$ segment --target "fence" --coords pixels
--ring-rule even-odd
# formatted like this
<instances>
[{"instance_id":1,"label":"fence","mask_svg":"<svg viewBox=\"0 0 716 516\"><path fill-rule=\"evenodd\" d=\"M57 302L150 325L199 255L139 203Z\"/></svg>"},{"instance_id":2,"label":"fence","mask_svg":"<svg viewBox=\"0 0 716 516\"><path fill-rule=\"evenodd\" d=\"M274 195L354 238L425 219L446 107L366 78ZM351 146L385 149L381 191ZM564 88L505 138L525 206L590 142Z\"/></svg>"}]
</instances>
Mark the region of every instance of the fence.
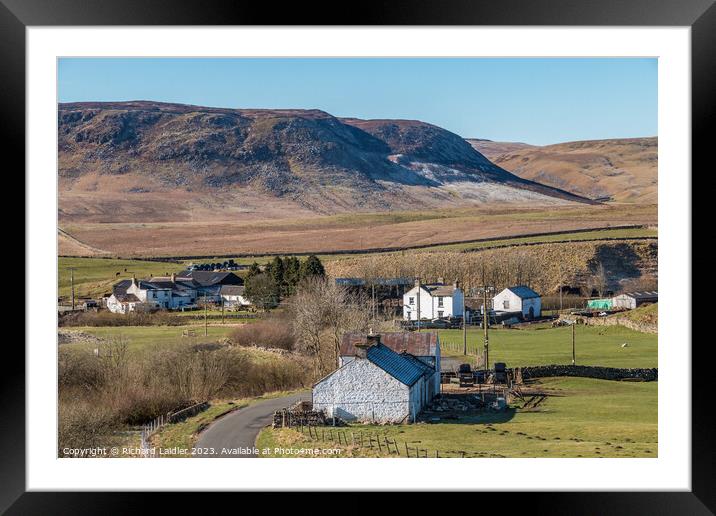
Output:
<instances>
[{"instance_id":1,"label":"fence","mask_svg":"<svg viewBox=\"0 0 716 516\"><path fill-rule=\"evenodd\" d=\"M500 455L483 452L471 452L464 450L432 450L418 446L420 441L399 441L394 438L390 438L385 434L374 433L361 430L356 432L351 430L328 427L302 426L296 428L303 436L315 441L326 442L376 451L382 455L409 458L473 458L496 457Z\"/></svg>"},{"instance_id":2,"label":"fence","mask_svg":"<svg viewBox=\"0 0 716 516\"><path fill-rule=\"evenodd\" d=\"M211 405L205 401L185 408L180 410L161 415L142 426L141 435L141 452L142 456L152 456L152 451L148 441L150 437L165 425L180 422L201 412L207 409Z\"/></svg>"}]
</instances>

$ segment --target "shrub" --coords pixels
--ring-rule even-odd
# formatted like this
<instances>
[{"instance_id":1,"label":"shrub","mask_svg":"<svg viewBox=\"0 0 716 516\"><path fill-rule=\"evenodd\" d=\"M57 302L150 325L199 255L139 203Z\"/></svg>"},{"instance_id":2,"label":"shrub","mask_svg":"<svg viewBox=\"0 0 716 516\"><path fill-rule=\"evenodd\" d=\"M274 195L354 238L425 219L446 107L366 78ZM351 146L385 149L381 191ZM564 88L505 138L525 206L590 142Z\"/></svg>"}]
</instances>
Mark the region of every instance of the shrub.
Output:
<instances>
[{"instance_id":1,"label":"shrub","mask_svg":"<svg viewBox=\"0 0 716 516\"><path fill-rule=\"evenodd\" d=\"M134 312L126 314L113 313L108 311L101 311L99 312L74 312L62 314L59 318L58 323L59 327L84 326L179 326L187 322L181 317L166 311L148 312Z\"/></svg>"},{"instance_id":2,"label":"shrub","mask_svg":"<svg viewBox=\"0 0 716 516\"><path fill-rule=\"evenodd\" d=\"M274 313L254 323L245 325L239 327L230 334L230 337L233 342L241 346L254 346L272 349L292 350L295 346L295 338L291 322L285 316Z\"/></svg>"}]
</instances>

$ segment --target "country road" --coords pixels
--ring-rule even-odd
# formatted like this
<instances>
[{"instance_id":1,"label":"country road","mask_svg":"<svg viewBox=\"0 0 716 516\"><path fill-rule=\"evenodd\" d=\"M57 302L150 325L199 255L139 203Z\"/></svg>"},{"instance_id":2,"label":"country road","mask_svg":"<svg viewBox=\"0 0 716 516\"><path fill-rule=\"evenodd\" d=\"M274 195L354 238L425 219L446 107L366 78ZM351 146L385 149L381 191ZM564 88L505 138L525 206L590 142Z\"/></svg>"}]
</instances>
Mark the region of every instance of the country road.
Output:
<instances>
[{"instance_id":1,"label":"country road","mask_svg":"<svg viewBox=\"0 0 716 516\"><path fill-rule=\"evenodd\" d=\"M202 457L224 458L229 457L256 457L256 454L239 450L240 448L249 449L253 448L256 439L261 429L270 424L275 411L282 408L287 407L299 400L310 400L311 394L308 390L295 394L278 398L265 400L237 410L219 419L213 423L200 434L195 447L203 450ZM205 450L213 448L213 453Z\"/></svg>"}]
</instances>

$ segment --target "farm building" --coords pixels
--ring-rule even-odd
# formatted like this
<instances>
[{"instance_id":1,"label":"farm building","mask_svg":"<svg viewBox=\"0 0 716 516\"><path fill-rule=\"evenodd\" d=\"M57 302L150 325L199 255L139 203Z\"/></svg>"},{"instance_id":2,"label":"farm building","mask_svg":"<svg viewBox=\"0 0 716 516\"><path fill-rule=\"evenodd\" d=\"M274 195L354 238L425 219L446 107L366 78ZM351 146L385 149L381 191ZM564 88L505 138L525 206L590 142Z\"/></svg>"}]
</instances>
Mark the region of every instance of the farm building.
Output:
<instances>
[{"instance_id":1,"label":"farm building","mask_svg":"<svg viewBox=\"0 0 716 516\"><path fill-rule=\"evenodd\" d=\"M344 420L383 423L397 423L413 421L426 404L430 402L436 394L432 380L437 371L410 353L397 353L381 342L381 335L369 335L360 342L353 345L354 353L353 360L345 361L342 366L313 385L312 399L314 410L325 410L327 417L338 417Z\"/></svg>"},{"instance_id":2,"label":"farm building","mask_svg":"<svg viewBox=\"0 0 716 516\"><path fill-rule=\"evenodd\" d=\"M220 289L220 294L225 307L230 308L238 308L252 305L251 302L245 297L244 292L245 287L236 285L222 285Z\"/></svg>"},{"instance_id":3,"label":"farm building","mask_svg":"<svg viewBox=\"0 0 716 516\"><path fill-rule=\"evenodd\" d=\"M613 307L613 299L609 298L602 298L600 299L591 299L587 300L587 308L591 310L611 310Z\"/></svg>"},{"instance_id":4,"label":"farm building","mask_svg":"<svg viewBox=\"0 0 716 516\"><path fill-rule=\"evenodd\" d=\"M434 284L421 284L418 279L414 287L403 295L403 316L405 320L430 319L456 317L462 317L464 306L464 294L457 280L451 285L444 284L442 280Z\"/></svg>"},{"instance_id":5,"label":"farm building","mask_svg":"<svg viewBox=\"0 0 716 516\"><path fill-rule=\"evenodd\" d=\"M493 298L493 308L496 314L514 313L525 319L530 320L541 316L541 296L529 287L523 285L505 288Z\"/></svg>"},{"instance_id":6,"label":"farm building","mask_svg":"<svg viewBox=\"0 0 716 516\"><path fill-rule=\"evenodd\" d=\"M643 291L641 292L630 292L619 295L612 298L612 303L614 308L634 309L645 304L658 303L658 291Z\"/></svg>"},{"instance_id":7,"label":"farm building","mask_svg":"<svg viewBox=\"0 0 716 516\"><path fill-rule=\"evenodd\" d=\"M239 286L243 285L243 279L232 272L221 272L194 270L187 269L175 274L178 280L192 282L197 288L199 299L218 304L221 300L221 290L222 286L229 285Z\"/></svg>"},{"instance_id":8,"label":"farm building","mask_svg":"<svg viewBox=\"0 0 716 516\"><path fill-rule=\"evenodd\" d=\"M380 335L380 343L397 353L405 353L417 358L433 369L435 372L431 380L433 393L440 393L440 374L441 367L439 338L437 332L387 332ZM346 333L342 336L340 349L339 366L342 366L355 359L356 353L356 347L364 343L366 336L361 333Z\"/></svg>"},{"instance_id":9,"label":"farm building","mask_svg":"<svg viewBox=\"0 0 716 516\"><path fill-rule=\"evenodd\" d=\"M138 280L134 277L129 280L122 280L113 286L113 292L106 301L106 306L111 312L122 313L145 310L166 309L176 309L194 307L197 299L197 287L191 282L179 280L175 274L170 277L155 277L145 280Z\"/></svg>"}]
</instances>

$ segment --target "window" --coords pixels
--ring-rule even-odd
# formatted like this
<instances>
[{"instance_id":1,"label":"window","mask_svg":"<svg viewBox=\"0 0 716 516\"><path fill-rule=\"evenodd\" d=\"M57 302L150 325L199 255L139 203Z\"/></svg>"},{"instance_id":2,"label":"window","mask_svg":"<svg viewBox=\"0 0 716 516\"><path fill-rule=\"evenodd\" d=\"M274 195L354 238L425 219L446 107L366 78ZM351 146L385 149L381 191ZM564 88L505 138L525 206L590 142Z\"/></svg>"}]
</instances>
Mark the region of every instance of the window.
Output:
<instances>
[{"instance_id":1,"label":"window","mask_svg":"<svg viewBox=\"0 0 716 516\"><path fill-rule=\"evenodd\" d=\"M413 297L409 297L409 305L414 305L415 303L415 298Z\"/></svg>"},{"instance_id":2,"label":"window","mask_svg":"<svg viewBox=\"0 0 716 516\"><path fill-rule=\"evenodd\" d=\"M444 298L442 297L438 297L438 307L442 307L444 306L443 303Z\"/></svg>"},{"instance_id":3,"label":"window","mask_svg":"<svg viewBox=\"0 0 716 516\"><path fill-rule=\"evenodd\" d=\"M442 311L438 311L438 318L443 318L444 314L444 312Z\"/></svg>"},{"instance_id":4,"label":"window","mask_svg":"<svg viewBox=\"0 0 716 516\"><path fill-rule=\"evenodd\" d=\"M503 308L505 309L509 309L509 299L508 301L507 299L503 301Z\"/></svg>"}]
</instances>

